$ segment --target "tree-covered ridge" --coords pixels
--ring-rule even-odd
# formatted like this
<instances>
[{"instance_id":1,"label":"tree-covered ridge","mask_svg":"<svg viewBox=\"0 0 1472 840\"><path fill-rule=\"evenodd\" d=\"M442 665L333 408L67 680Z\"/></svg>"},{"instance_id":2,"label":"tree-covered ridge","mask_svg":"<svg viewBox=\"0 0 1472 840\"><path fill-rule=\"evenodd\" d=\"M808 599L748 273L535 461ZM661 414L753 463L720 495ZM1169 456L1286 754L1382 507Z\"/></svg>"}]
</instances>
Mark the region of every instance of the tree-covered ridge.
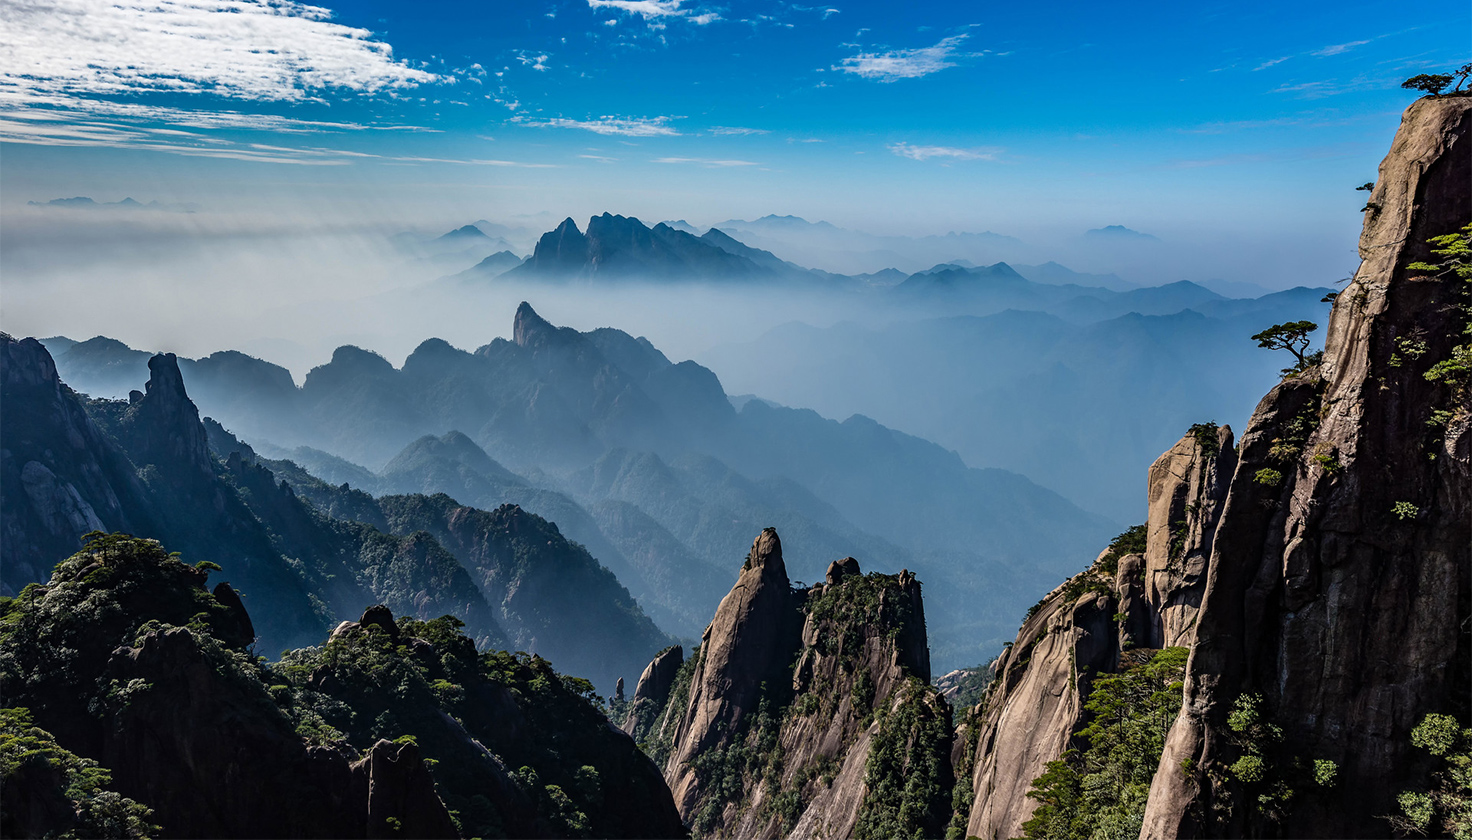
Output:
<instances>
[{"instance_id":1,"label":"tree-covered ridge","mask_svg":"<svg viewBox=\"0 0 1472 840\"><path fill-rule=\"evenodd\" d=\"M1046 773L1033 780L1028 796L1040 802L1032 818L1024 824L1025 837L1052 840L1101 837L1138 837L1149 792L1163 750L1166 735L1180 708L1187 648L1176 647L1155 651L1140 649L1126 652L1119 673L1097 676L1084 708L1093 718L1075 737L1078 745L1047 765Z\"/></svg>"},{"instance_id":2,"label":"tree-covered ridge","mask_svg":"<svg viewBox=\"0 0 1472 840\"><path fill-rule=\"evenodd\" d=\"M103 837L116 838L146 838L160 828L150 823L151 810L108 789L112 775L94 761L80 757L58 745L51 734L33 725L29 710L21 708L0 708L0 837L43 836L61 838Z\"/></svg>"},{"instance_id":3,"label":"tree-covered ridge","mask_svg":"<svg viewBox=\"0 0 1472 840\"><path fill-rule=\"evenodd\" d=\"M6 712L3 754L7 789L34 765L11 757L12 737L24 737L28 754L50 743L80 759L47 753L73 775L66 795L114 821L137 818L109 836L138 836L149 832L145 817L180 836L377 836L386 826L399 836L680 836L684 831L659 773L628 737L609 726L588 681L559 675L545 660L524 654L480 653L456 618L394 620L387 608L375 607L320 646L290 652L274 667L248 652L250 619L228 586L204 589L210 565L190 566L152 540L96 533L81 552L62 562L49 582L0 601L0 692ZM136 807L100 789L108 770ZM30 709L36 720L20 720L20 708Z\"/></svg>"},{"instance_id":4,"label":"tree-covered ridge","mask_svg":"<svg viewBox=\"0 0 1472 840\"><path fill-rule=\"evenodd\" d=\"M339 739L361 750L381 739L413 739L432 766L438 789L466 837L639 837L679 833L679 821L656 769L628 738L610 728L588 680L559 675L544 658L523 653L478 652L470 639L460 633L461 622L449 616L425 622L380 613L381 619L366 619L319 646L290 652L272 668L275 696L288 705L302 735L327 742Z\"/></svg>"}]
</instances>

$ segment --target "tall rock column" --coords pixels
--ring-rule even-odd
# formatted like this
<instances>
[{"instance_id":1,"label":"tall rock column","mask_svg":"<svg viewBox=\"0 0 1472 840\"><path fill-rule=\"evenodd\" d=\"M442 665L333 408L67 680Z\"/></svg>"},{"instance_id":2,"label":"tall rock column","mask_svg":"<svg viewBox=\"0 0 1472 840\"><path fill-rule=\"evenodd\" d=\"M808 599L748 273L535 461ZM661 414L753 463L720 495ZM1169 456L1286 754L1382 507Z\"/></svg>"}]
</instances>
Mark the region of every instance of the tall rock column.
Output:
<instances>
[{"instance_id":1,"label":"tall rock column","mask_svg":"<svg viewBox=\"0 0 1472 840\"><path fill-rule=\"evenodd\" d=\"M1429 711L1469 716L1469 599L1472 553L1472 414L1444 384L1426 380L1425 372L1465 339L1464 281L1407 268L1412 262L1432 260L1427 239L1456 231L1472 220L1472 98L1422 98L1408 108L1370 199L1360 244L1362 267L1334 303L1322 364L1291 377L1265 397L1248 425L1215 536L1180 716L1172 728L1152 786L1142 838L1271 834L1300 837L1386 836L1399 789L1426 782L1427 764L1410 743L1410 730ZM1227 722L1231 711L1245 699L1258 698L1263 718L1282 730L1281 742L1263 747L1248 744ZM1293 776L1293 795L1272 812L1258 805L1268 783ZM1296 770L1315 760L1335 762L1338 777L1332 785L1313 783ZM1234 762L1255 748L1269 755L1261 781L1233 770Z\"/></svg>"},{"instance_id":2,"label":"tall rock column","mask_svg":"<svg viewBox=\"0 0 1472 840\"><path fill-rule=\"evenodd\" d=\"M791 626L800 619L783 562L780 541L774 528L767 528L757 537L733 590L724 598L704 634L685 713L674 737L674 747L664 772L682 817L688 819L703 790L692 763L703 751L727 745L739 729L743 717L755 711L763 683L774 685L786 678L787 667L800 635Z\"/></svg>"}]
</instances>

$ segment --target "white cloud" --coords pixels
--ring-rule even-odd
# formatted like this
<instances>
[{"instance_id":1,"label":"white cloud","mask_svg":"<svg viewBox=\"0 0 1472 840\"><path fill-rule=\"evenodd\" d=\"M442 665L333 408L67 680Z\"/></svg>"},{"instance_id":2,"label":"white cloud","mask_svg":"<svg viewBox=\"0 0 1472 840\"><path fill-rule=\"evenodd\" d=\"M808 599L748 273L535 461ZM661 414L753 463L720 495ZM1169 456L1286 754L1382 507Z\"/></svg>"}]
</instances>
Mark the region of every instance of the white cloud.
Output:
<instances>
[{"instance_id":1,"label":"white cloud","mask_svg":"<svg viewBox=\"0 0 1472 840\"><path fill-rule=\"evenodd\" d=\"M770 133L768 130L742 127L734 127L716 126L709 129L709 134L720 136L740 136L763 135Z\"/></svg>"},{"instance_id":2,"label":"white cloud","mask_svg":"<svg viewBox=\"0 0 1472 840\"><path fill-rule=\"evenodd\" d=\"M1253 68L1253 72L1260 71L1289 60L1293 56L1285 56L1274 59L1268 60Z\"/></svg>"},{"instance_id":3,"label":"white cloud","mask_svg":"<svg viewBox=\"0 0 1472 840\"><path fill-rule=\"evenodd\" d=\"M1309 54L1320 57L1326 57L1341 54L1349 51L1355 47L1370 43L1370 40L1361 40L1341 44L1326 46Z\"/></svg>"},{"instance_id":4,"label":"white cloud","mask_svg":"<svg viewBox=\"0 0 1472 840\"><path fill-rule=\"evenodd\" d=\"M398 90L449 79L394 59L390 45L371 39L372 32L331 22L329 10L288 0L0 0L0 88L40 94L108 95L154 91L206 93L247 100L300 101L327 90L372 93Z\"/></svg>"},{"instance_id":5,"label":"white cloud","mask_svg":"<svg viewBox=\"0 0 1472 840\"><path fill-rule=\"evenodd\" d=\"M672 18L684 19L701 26L706 25L721 19L717 12L705 12L692 15L692 10L681 8L687 0L588 0L589 7L594 10L610 9L642 17L646 22Z\"/></svg>"},{"instance_id":6,"label":"white cloud","mask_svg":"<svg viewBox=\"0 0 1472 840\"><path fill-rule=\"evenodd\" d=\"M939 146L918 146L903 142L888 145L889 150L896 155L919 161L935 158L944 158L954 160L995 160L1003 150L996 147L973 147L967 148Z\"/></svg>"},{"instance_id":7,"label":"white cloud","mask_svg":"<svg viewBox=\"0 0 1472 840\"><path fill-rule=\"evenodd\" d=\"M519 51L517 55L518 60L524 65L529 67L533 70L540 71L545 71L549 68L546 63L550 57L546 53L533 55L523 51Z\"/></svg>"},{"instance_id":8,"label":"white cloud","mask_svg":"<svg viewBox=\"0 0 1472 840\"><path fill-rule=\"evenodd\" d=\"M760 165L755 162L740 160L721 160L680 157L666 157L653 160L654 163L673 164L697 164L712 168L739 167Z\"/></svg>"},{"instance_id":9,"label":"white cloud","mask_svg":"<svg viewBox=\"0 0 1472 840\"><path fill-rule=\"evenodd\" d=\"M893 82L901 79L922 77L956 65L953 59L969 56L956 51L960 44L968 38L968 33L947 37L931 47L875 53L860 52L858 55L843 59L840 64L831 68L882 82Z\"/></svg>"},{"instance_id":10,"label":"white cloud","mask_svg":"<svg viewBox=\"0 0 1472 840\"><path fill-rule=\"evenodd\" d=\"M678 132L667 124L670 118L665 116L650 118L631 118L604 116L595 119L585 120L577 120L565 118L556 118L541 120L514 118L515 121L533 127L569 128L585 130L604 135L641 137L660 136L678 136Z\"/></svg>"}]
</instances>

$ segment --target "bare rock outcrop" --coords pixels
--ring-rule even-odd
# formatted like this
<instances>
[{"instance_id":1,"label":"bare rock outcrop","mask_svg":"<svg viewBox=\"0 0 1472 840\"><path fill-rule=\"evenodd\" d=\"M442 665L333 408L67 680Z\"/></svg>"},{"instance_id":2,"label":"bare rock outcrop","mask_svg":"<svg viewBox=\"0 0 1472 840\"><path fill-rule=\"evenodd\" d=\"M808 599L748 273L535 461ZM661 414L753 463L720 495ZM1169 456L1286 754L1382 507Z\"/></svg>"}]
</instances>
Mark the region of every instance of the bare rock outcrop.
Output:
<instances>
[{"instance_id":1,"label":"bare rock outcrop","mask_svg":"<svg viewBox=\"0 0 1472 840\"><path fill-rule=\"evenodd\" d=\"M627 716L621 728L639 741L647 735L650 726L668 702L676 676L684 662L683 648L677 645L670 647L658 653L641 674L630 702Z\"/></svg>"},{"instance_id":2,"label":"bare rock outcrop","mask_svg":"<svg viewBox=\"0 0 1472 840\"><path fill-rule=\"evenodd\" d=\"M1151 466L1148 481L1148 529L1143 572L1146 597L1151 607L1150 636L1137 639L1138 646L1156 648L1189 644L1201 598L1214 533L1237 460L1231 427L1205 424L1197 426Z\"/></svg>"},{"instance_id":3,"label":"bare rock outcrop","mask_svg":"<svg viewBox=\"0 0 1472 840\"><path fill-rule=\"evenodd\" d=\"M1067 748L1081 718L1093 674L1114 669L1119 649L1114 619L1116 600L1102 573L1091 569L1053 592L1024 623L1015 642L1003 653L996 664L997 677L988 693L977 727L972 789L974 797L966 830L967 836L1016 838L1037 804L1026 796L1032 781Z\"/></svg>"},{"instance_id":4,"label":"bare rock outcrop","mask_svg":"<svg viewBox=\"0 0 1472 840\"><path fill-rule=\"evenodd\" d=\"M136 530L149 525L143 491L123 453L84 411L72 392L60 380L53 359L41 343L30 337L19 341L0 333L0 441L0 494L6 502L0 509L0 594L15 595L26 583L44 581L57 560L77 550L80 535L92 530Z\"/></svg>"},{"instance_id":5,"label":"bare rock outcrop","mask_svg":"<svg viewBox=\"0 0 1472 840\"><path fill-rule=\"evenodd\" d=\"M1230 428L1203 424L1194 427L1150 468L1147 487L1149 501L1143 553L1128 553L1140 546L1125 539L1101 554L1090 569L1070 579L1043 599L1026 618L1015 642L992 664L996 677L984 700L968 720L965 747L974 754L971 782L973 795L966 834L981 837L1017 837L1038 804L1027 795L1033 781L1075 741L1075 734L1087 723L1084 706L1096 676L1118 671L1124 651L1191 645L1215 526L1237 458Z\"/></svg>"},{"instance_id":6,"label":"bare rock outcrop","mask_svg":"<svg viewBox=\"0 0 1472 840\"><path fill-rule=\"evenodd\" d=\"M1409 107L1370 198L1360 245L1362 267L1335 301L1322 362L1278 386L1262 400L1246 431L1212 545L1180 715L1170 733L1150 794L1142 838L1268 834L1304 837L1386 836L1397 791L1424 783L1427 767L1410 742L1409 731L1429 711L1469 716L1469 579L1472 569L1472 414L1453 389L1423 375L1466 337L1463 280L1407 268L1411 262L1433 260L1426 241L1472 222L1472 99L1426 97ZM1284 733L1269 773L1314 759L1337 764L1337 783L1302 787L1275 819L1253 806L1262 786L1231 772L1243 749L1228 725L1227 717L1242 697L1259 697L1265 716Z\"/></svg>"}]
</instances>

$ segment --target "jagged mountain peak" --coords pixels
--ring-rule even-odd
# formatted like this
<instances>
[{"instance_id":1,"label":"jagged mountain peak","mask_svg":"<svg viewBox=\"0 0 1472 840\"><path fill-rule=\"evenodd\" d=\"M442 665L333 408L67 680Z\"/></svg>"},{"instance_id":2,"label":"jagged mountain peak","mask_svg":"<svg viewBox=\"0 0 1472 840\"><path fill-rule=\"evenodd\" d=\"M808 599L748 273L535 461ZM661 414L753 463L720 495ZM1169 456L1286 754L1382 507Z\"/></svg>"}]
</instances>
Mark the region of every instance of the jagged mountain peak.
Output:
<instances>
[{"instance_id":1,"label":"jagged mountain peak","mask_svg":"<svg viewBox=\"0 0 1472 840\"><path fill-rule=\"evenodd\" d=\"M185 463L203 476L212 476L212 460L204 427L200 422L198 410L186 391L176 355L172 353L162 353L149 358L150 377L145 387L147 393L137 394L127 414L127 428L145 462L150 464Z\"/></svg>"},{"instance_id":2,"label":"jagged mountain peak","mask_svg":"<svg viewBox=\"0 0 1472 840\"><path fill-rule=\"evenodd\" d=\"M533 349L543 346L558 339L561 330L537 314L528 302L524 301L517 308L513 323L513 342L520 346Z\"/></svg>"}]
</instances>

